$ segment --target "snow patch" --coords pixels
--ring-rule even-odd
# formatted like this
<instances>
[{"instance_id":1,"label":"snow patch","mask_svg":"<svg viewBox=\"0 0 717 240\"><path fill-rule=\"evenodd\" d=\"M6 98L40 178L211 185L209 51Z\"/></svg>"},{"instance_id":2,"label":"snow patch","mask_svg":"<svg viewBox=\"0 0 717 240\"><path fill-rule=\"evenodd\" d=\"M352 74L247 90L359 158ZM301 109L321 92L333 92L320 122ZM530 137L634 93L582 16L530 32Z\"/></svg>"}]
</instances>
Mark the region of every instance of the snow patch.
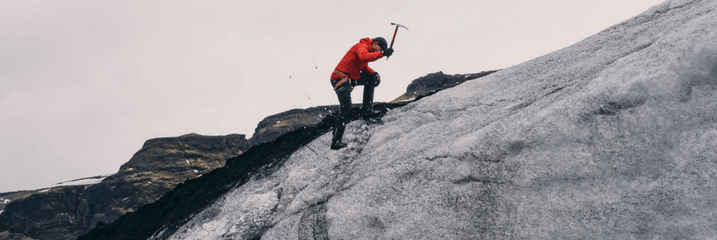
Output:
<instances>
[{"instance_id":1,"label":"snow patch","mask_svg":"<svg viewBox=\"0 0 717 240\"><path fill-rule=\"evenodd\" d=\"M111 176L111 174L109 175L103 175L72 180L64 182L57 183L56 186L70 186L87 185L91 185L99 183L109 176Z\"/></svg>"},{"instance_id":2,"label":"snow patch","mask_svg":"<svg viewBox=\"0 0 717 240\"><path fill-rule=\"evenodd\" d=\"M11 202L9 199L0 198L0 204L7 204Z\"/></svg>"}]
</instances>

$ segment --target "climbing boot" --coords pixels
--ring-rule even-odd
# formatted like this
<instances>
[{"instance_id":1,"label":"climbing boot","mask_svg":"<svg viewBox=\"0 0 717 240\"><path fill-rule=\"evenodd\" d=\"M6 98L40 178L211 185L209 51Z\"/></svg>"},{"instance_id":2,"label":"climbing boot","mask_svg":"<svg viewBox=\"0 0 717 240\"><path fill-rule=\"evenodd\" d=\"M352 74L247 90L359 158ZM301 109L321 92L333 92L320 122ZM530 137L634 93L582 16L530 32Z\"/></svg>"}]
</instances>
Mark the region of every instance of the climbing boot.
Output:
<instances>
[{"instance_id":1,"label":"climbing boot","mask_svg":"<svg viewBox=\"0 0 717 240\"><path fill-rule=\"evenodd\" d=\"M347 145L339 141L334 141L336 142L332 142L331 147L332 150L336 150L341 149L347 146Z\"/></svg>"}]
</instances>

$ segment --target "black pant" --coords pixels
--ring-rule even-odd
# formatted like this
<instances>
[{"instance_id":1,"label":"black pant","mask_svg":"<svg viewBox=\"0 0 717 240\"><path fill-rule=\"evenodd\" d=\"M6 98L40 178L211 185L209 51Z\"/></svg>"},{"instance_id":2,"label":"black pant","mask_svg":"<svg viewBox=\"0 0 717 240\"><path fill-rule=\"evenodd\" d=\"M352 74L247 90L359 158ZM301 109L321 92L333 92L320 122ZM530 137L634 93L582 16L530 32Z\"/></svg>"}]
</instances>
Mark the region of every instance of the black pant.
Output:
<instances>
[{"instance_id":1,"label":"black pant","mask_svg":"<svg viewBox=\"0 0 717 240\"><path fill-rule=\"evenodd\" d=\"M351 85L348 80L336 89L336 93L340 104L340 109L335 123L333 129L333 142L340 142L345 130L345 125L349 123L351 116L352 101L351 100L351 93L355 85L364 85L363 100L363 110L369 110L372 108L374 89L373 83L374 81L373 76L363 72L362 71L361 76L358 80L353 80ZM332 79L331 81L332 87L341 80L339 79Z\"/></svg>"}]
</instances>

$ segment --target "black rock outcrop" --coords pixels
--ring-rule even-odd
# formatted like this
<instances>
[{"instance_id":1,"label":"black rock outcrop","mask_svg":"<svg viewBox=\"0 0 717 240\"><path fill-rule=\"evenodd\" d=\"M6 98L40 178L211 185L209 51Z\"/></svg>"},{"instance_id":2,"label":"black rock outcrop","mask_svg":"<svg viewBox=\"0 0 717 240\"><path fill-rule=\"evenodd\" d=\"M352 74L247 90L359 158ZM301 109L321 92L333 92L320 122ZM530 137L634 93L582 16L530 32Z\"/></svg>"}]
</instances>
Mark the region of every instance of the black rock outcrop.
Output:
<instances>
[{"instance_id":1,"label":"black rock outcrop","mask_svg":"<svg viewBox=\"0 0 717 240\"><path fill-rule=\"evenodd\" d=\"M325 117L337 112L339 107L335 105L333 106L322 106L305 109L295 109L276 114L265 118L258 125L255 130L254 134L250 140L253 145L257 145L275 140L280 136L297 129L316 125Z\"/></svg>"},{"instance_id":2,"label":"black rock outcrop","mask_svg":"<svg viewBox=\"0 0 717 240\"><path fill-rule=\"evenodd\" d=\"M405 93L391 102L398 102L413 99L427 95L438 91L456 86L462 83L489 75L498 71L499 70L494 70L490 71L484 71L479 73L447 75L441 71L424 76L416 79L409 84Z\"/></svg>"}]
</instances>

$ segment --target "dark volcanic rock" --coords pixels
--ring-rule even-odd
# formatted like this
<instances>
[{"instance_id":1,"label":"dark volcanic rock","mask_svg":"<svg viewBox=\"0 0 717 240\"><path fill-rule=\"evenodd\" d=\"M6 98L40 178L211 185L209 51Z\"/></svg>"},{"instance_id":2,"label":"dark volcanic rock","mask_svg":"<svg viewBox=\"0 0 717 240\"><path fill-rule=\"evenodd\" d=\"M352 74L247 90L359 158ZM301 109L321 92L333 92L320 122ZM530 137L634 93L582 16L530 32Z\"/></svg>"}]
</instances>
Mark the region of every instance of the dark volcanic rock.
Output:
<instances>
[{"instance_id":1,"label":"dark volcanic rock","mask_svg":"<svg viewBox=\"0 0 717 240\"><path fill-rule=\"evenodd\" d=\"M25 198L31 195L40 191L41 190L35 190L31 191L18 191L14 192L0 193L0 214L4 210L5 206L14 201Z\"/></svg>"},{"instance_id":2,"label":"dark volcanic rock","mask_svg":"<svg viewBox=\"0 0 717 240\"><path fill-rule=\"evenodd\" d=\"M442 90L456 86L466 81L483 77L498 71L496 70L493 71L486 71L478 73L468 74L463 74L447 75L440 71L436 73L432 73L422 77L415 79L412 83L408 85L406 93L391 102L398 102L413 99L433 93Z\"/></svg>"},{"instance_id":3,"label":"dark volcanic rock","mask_svg":"<svg viewBox=\"0 0 717 240\"><path fill-rule=\"evenodd\" d=\"M86 197L86 190L84 186L68 186L53 189L46 192L35 194L20 200L12 202L0 216L0 230L7 231L12 234L20 234L35 239L72 239L86 231L85 229L90 228L91 217L92 215Z\"/></svg>"},{"instance_id":4,"label":"dark volcanic rock","mask_svg":"<svg viewBox=\"0 0 717 240\"><path fill-rule=\"evenodd\" d=\"M267 117L260 122L255 130L255 132L250 141L254 146L257 145L275 140L280 136L297 129L316 125L325 117L338 111L338 105L332 106L322 106L305 109L294 109Z\"/></svg>"},{"instance_id":5,"label":"dark volcanic rock","mask_svg":"<svg viewBox=\"0 0 717 240\"><path fill-rule=\"evenodd\" d=\"M0 239L21 239L26 236L35 239L74 239L86 233L97 225L112 222L127 212L132 212L141 206L154 202L167 192L188 179L193 179L225 165L226 159L240 155L250 147L249 141L242 135L236 134L224 136L203 136L195 134L190 134L179 137L148 140L140 150L125 164L121 167L119 172L94 185L58 187L9 202L0 216Z\"/></svg>"},{"instance_id":6,"label":"dark volcanic rock","mask_svg":"<svg viewBox=\"0 0 717 240\"><path fill-rule=\"evenodd\" d=\"M246 140L244 135L236 134L224 136L205 136L194 134L188 134L175 138L159 138L146 141L142 148L126 163L120 167L120 174L125 172L162 171L173 173L188 173L195 174L198 172L206 172L224 165L226 159L239 155L250 147L248 140Z\"/></svg>"}]
</instances>

